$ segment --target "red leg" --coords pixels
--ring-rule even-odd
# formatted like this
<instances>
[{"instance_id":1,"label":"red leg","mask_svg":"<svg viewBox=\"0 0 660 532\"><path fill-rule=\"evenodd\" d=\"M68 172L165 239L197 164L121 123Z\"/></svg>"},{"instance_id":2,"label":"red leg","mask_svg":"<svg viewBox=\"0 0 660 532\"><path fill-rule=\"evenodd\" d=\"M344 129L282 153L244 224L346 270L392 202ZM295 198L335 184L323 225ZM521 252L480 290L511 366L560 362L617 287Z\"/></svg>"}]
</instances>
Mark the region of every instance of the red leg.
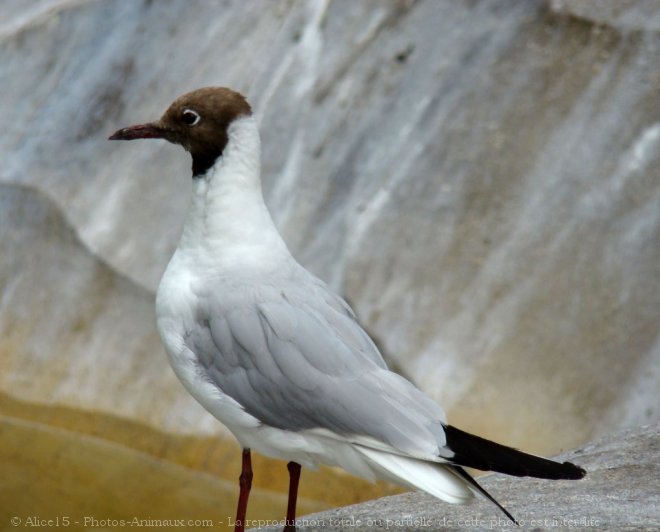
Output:
<instances>
[{"instance_id":1,"label":"red leg","mask_svg":"<svg viewBox=\"0 0 660 532\"><path fill-rule=\"evenodd\" d=\"M248 501L253 475L251 465L251 458L250 449L243 449L242 456L242 470L239 479L240 492L236 516L235 532L244 532L244 527Z\"/></svg>"},{"instance_id":2,"label":"red leg","mask_svg":"<svg viewBox=\"0 0 660 532\"><path fill-rule=\"evenodd\" d=\"M282 532L295 532L296 530L295 522L296 514L296 507L299 481L301 470L301 465L292 461L287 464L287 468L289 472L290 479L287 512L285 526Z\"/></svg>"}]
</instances>

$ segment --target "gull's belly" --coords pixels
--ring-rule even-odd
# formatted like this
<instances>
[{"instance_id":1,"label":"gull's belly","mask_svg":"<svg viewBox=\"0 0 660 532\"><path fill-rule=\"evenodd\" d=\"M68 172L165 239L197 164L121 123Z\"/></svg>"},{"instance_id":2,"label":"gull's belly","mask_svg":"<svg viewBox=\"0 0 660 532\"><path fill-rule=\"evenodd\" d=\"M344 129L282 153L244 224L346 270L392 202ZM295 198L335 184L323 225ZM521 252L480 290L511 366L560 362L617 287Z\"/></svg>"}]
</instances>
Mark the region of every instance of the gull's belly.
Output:
<instances>
[{"instance_id":1,"label":"gull's belly","mask_svg":"<svg viewBox=\"0 0 660 532\"><path fill-rule=\"evenodd\" d=\"M370 480L374 474L342 464L342 460L337 458L337 442L327 438L313 430L296 432L285 431L263 424L256 418L245 411L241 405L225 393L208 378L195 353L187 347L184 340L185 334L184 328L178 326L179 320L159 316L158 327L171 365L176 375L190 394L209 412L232 432L243 448L249 448L272 458L296 461L309 468L317 468L319 463L343 466L361 476Z\"/></svg>"}]
</instances>

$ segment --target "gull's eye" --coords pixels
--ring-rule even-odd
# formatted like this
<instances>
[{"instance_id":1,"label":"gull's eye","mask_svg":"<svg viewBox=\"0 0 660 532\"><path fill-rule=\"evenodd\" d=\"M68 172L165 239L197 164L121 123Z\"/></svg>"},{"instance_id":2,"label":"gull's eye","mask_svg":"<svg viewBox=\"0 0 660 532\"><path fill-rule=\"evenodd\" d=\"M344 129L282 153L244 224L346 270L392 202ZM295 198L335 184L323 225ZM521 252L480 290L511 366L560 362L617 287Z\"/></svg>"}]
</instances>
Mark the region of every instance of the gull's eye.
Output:
<instances>
[{"instance_id":1,"label":"gull's eye","mask_svg":"<svg viewBox=\"0 0 660 532\"><path fill-rule=\"evenodd\" d=\"M199 122L201 118L199 114L195 111L191 109L185 109L182 114L182 118L183 122L189 126L194 126Z\"/></svg>"}]
</instances>

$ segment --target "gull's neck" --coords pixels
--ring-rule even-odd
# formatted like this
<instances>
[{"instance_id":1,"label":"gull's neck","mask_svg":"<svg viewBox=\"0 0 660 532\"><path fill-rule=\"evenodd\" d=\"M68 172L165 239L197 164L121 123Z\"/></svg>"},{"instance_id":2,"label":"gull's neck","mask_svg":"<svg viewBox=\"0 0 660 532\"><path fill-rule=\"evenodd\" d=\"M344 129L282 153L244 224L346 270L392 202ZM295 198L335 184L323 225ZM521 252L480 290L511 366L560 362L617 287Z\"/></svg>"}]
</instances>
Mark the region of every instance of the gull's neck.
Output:
<instances>
[{"instance_id":1,"label":"gull's neck","mask_svg":"<svg viewBox=\"0 0 660 532\"><path fill-rule=\"evenodd\" d=\"M215 271L240 270L252 267L262 269L276 268L291 257L269 214L263 199L260 176L260 141L256 119L252 116L236 119L228 129L228 142L222 155L206 173L193 179L192 196L177 254L186 256L194 267L212 267Z\"/></svg>"}]
</instances>

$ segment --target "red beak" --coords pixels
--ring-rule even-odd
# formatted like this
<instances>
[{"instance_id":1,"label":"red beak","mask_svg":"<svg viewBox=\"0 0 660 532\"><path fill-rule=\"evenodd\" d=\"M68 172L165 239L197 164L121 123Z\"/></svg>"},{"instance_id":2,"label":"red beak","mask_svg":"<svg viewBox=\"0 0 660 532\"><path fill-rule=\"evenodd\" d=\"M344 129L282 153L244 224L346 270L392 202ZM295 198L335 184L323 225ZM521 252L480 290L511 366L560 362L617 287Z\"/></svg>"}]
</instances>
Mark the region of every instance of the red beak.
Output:
<instances>
[{"instance_id":1,"label":"red beak","mask_svg":"<svg viewBox=\"0 0 660 532\"><path fill-rule=\"evenodd\" d=\"M119 130L109 137L109 140L128 140L153 138L166 139L166 130L161 127L155 122L126 127Z\"/></svg>"}]
</instances>

